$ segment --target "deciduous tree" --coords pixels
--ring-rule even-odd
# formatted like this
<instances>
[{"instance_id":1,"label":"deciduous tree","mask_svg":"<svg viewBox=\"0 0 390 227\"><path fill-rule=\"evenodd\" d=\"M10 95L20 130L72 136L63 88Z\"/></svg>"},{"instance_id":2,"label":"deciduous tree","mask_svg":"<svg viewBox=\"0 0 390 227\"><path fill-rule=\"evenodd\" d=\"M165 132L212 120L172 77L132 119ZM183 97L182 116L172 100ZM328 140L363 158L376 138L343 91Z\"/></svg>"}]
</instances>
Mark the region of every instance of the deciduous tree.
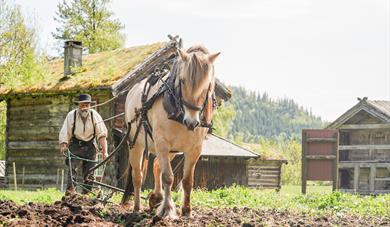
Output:
<instances>
[{"instance_id":1,"label":"deciduous tree","mask_svg":"<svg viewBox=\"0 0 390 227\"><path fill-rule=\"evenodd\" d=\"M7 0L0 0L0 86L15 87L23 84L32 82L39 77L43 76L42 60L37 51L36 39L37 41L36 31L33 24L27 24L25 19L21 12L20 7Z\"/></svg>"},{"instance_id":2,"label":"deciduous tree","mask_svg":"<svg viewBox=\"0 0 390 227\"><path fill-rule=\"evenodd\" d=\"M123 46L125 40L125 36L119 32L124 27L117 19L113 19L113 13L107 8L111 0L75 0L67 1L63 0L62 3L59 3L56 17L54 19L61 25L56 28L56 32L52 33L54 38L61 41L66 40L73 40L82 41L84 47L86 47L89 53L94 53L102 51L112 50Z\"/></svg>"}]
</instances>

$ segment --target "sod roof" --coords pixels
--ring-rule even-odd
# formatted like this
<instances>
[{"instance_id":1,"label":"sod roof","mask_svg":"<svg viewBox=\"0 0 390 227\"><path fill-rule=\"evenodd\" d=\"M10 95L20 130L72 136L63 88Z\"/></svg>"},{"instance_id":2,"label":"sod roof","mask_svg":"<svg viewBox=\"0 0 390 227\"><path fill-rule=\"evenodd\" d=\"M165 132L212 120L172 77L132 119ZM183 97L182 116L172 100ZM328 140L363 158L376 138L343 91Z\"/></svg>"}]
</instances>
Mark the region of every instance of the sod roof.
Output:
<instances>
[{"instance_id":1,"label":"sod roof","mask_svg":"<svg viewBox=\"0 0 390 227\"><path fill-rule=\"evenodd\" d=\"M34 81L34 84L23 84L14 88L9 87L5 84L0 85L0 95L31 93L52 93L85 90L100 88L108 88L145 60L149 56L164 46L164 43L156 43L154 44L138 46L110 51L102 52L94 54L84 55L82 60L83 64L82 67L75 69L76 73L64 80L64 59L58 59L52 60L47 63L47 69L44 77L41 78Z\"/></svg>"}]
</instances>

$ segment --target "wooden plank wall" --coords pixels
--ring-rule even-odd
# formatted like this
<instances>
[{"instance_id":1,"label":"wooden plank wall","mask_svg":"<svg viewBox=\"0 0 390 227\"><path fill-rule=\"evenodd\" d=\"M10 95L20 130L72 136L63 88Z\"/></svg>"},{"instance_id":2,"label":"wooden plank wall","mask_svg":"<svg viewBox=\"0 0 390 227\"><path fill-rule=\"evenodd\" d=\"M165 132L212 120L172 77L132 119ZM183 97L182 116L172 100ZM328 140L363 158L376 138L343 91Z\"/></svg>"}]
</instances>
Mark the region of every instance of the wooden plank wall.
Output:
<instances>
[{"instance_id":1,"label":"wooden plank wall","mask_svg":"<svg viewBox=\"0 0 390 227\"><path fill-rule=\"evenodd\" d=\"M280 189L281 185L280 179L281 175L281 167L283 163L281 160L251 160L248 164L248 186L254 188L267 188Z\"/></svg>"},{"instance_id":2,"label":"wooden plank wall","mask_svg":"<svg viewBox=\"0 0 390 227\"><path fill-rule=\"evenodd\" d=\"M11 188L13 184L13 173L12 166L14 161L16 165L17 182L20 186L22 182L22 172L24 166L24 188L31 189L54 187L58 187L57 173L58 169L64 169L67 174L67 169L64 163L64 157L59 153L58 146L58 135L67 114L71 109L76 108L72 101L74 95L54 95L52 96L40 96L34 97L28 96L9 100L8 104L7 133L6 174L8 185ZM98 112L105 118L112 115L110 105L106 106L97 108ZM102 102L109 98L108 92L94 95L92 99Z\"/></svg>"},{"instance_id":3,"label":"wooden plank wall","mask_svg":"<svg viewBox=\"0 0 390 227\"><path fill-rule=\"evenodd\" d=\"M247 185L247 160L244 158L238 158L216 157L201 157L197 164L195 171L195 177L194 186L197 188L205 188L210 190L227 186L230 186L234 184L241 185ZM183 176L179 176L180 180ZM182 171L179 172L182 173Z\"/></svg>"}]
</instances>

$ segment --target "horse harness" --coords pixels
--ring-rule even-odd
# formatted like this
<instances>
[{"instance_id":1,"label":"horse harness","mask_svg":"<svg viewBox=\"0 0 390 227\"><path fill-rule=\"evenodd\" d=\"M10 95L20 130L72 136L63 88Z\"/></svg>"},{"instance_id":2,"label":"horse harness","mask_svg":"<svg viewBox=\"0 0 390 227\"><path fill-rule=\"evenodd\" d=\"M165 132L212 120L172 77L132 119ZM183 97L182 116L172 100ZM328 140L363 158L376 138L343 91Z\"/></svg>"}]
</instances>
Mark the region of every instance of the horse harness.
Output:
<instances>
[{"instance_id":1,"label":"horse harness","mask_svg":"<svg viewBox=\"0 0 390 227\"><path fill-rule=\"evenodd\" d=\"M210 82L205 100L202 106L198 106L186 101L182 96L181 87L181 79L179 82L179 86L175 87L175 83L177 71L177 65L175 61L166 81L162 78L166 75L167 64L159 70L159 68L154 71L147 80L144 87L141 99L142 107L135 110L135 116L128 124L128 131L130 134L131 128L131 124L135 123L140 117L133 140L129 138L129 149L133 148L137 139L141 127L144 127L145 143L145 147L143 155L144 160L148 160L149 155L147 136L153 141L152 131L153 131L147 115L148 111L153 105L157 99L163 96L163 106L169 120L173 120L179 123L183 124L184 114L184 106L192 110L199 111L201 122L197 127L212 128L212 123L207 122L204 115L204 111L208 104L209 100L209 93L211 88L211 84ZM163 83L162 84L154 95L148 99L149 93L151 89L159 80ZM216 106L215 93L212 94L213 110Z\"/></svg>"}]
</instances>

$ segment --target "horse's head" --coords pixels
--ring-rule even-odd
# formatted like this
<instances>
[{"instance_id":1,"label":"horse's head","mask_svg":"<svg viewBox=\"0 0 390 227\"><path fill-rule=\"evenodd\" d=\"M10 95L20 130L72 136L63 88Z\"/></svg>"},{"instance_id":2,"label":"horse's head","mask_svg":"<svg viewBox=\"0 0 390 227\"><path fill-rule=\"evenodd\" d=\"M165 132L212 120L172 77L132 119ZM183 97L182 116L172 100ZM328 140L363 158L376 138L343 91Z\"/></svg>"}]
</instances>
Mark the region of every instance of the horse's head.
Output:
<instances>
[{"instance_id":1,"label":"horse's head","mask_svg":"<svg viewBox=\"0 0 390 227\"><path fill-rule=\"evenodd\" d=\"M177 77L179 78L176 82L176 87L180 89L181 99L183 105L184 113L183 123L187 126L188 129L192 130L200 124L200 114L204 111L206 103L212 101L211 96L214 92L215 82L213 63L220 53L210 54L207 49L201 46L195 46L188 49L187 51L179 49L178 51L179 55L177 73L178 71Z\"/></svg>"}]
</instances>

